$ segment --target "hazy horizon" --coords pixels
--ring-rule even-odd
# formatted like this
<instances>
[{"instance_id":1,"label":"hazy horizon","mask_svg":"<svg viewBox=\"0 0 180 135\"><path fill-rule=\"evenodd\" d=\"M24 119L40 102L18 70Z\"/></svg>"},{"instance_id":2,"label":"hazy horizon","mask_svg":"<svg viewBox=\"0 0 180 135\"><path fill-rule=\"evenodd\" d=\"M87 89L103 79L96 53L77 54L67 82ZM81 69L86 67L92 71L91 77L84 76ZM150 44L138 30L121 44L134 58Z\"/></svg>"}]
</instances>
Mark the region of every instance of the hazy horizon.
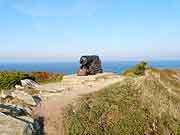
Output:
<instances>
[{"instance_id":1,"label":"hazy horizon","mask_svg":"<svg viewBox=\"0 0 180 135\"><path fill-rule=\"evenodd\" d=\"M5 63L79 63L79 58L81 57L76 57L78 58L70 59L0 59L0 64ZM152 62L158 61L156 62L161 61L180 61L180 58L160 58L154 59L156 58L152 59L143 59L139 58L138 60L138 58L126 59L105 59L101 57L100 57L103 63L104 62L139 62L143 61Z\"/></svg>"}]
</instances>

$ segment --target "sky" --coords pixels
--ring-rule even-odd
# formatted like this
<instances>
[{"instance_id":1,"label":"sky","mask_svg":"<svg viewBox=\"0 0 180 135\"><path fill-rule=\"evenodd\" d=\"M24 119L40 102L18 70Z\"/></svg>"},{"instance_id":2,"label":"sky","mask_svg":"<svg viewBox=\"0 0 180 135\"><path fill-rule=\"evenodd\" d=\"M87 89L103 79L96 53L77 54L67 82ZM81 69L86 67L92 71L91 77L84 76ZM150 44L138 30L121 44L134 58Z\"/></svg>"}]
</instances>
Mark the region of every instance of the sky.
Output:
<instances>
[{"instance_id":1,"label":"sky","mask_svg":"<svg viewBox=\"0 0 180 135\"><path fill-rule=\"evenodd\" d=\"M180 0L0 0L0 60L45 60L72 61L78 58L82 55L88 55L95 54L107 60L146 59L180 59Z\"/></svg>"}]
</instances>

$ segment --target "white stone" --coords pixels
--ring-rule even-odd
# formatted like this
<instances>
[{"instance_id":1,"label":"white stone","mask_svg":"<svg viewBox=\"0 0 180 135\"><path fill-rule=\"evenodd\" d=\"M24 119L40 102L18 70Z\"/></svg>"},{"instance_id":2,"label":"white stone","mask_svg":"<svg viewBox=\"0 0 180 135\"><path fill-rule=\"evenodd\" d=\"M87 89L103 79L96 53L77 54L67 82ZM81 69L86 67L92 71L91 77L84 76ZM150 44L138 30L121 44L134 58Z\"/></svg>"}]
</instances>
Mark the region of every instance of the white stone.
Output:
<instances>
[{"instance_id":1,"label":"white stone","mask_svg":"<svg viewBox=\"0 0 180 135\"><path fill-rule=\"evenodd\" d=\"M23 87L34 88L34 89L39 87L39 84L32 80L28 79L23 79L25 80L21 80L21 83Z\"/></svg>"}]
</instances>

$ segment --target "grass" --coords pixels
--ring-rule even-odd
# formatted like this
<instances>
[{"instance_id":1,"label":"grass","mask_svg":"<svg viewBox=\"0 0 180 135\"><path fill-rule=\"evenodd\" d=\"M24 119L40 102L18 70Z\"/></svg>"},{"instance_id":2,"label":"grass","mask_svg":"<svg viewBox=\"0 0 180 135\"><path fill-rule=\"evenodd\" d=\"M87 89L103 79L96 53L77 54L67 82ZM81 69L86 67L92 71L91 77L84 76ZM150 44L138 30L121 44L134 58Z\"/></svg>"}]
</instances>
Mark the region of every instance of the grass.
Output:
<instances>
[{"instance_id":1,"label":"grass","mask_svg":"<svg viewBox=\"0 0 180 135\"><path fill-rule=\"evenodd\" d=\"M65 114L65 125L66 131L68 135L180 135L180 92L179 94L180 89L179 85L180 81L178 78L180 75L178 71L157 70L153 69L148 69L146 76L139 77L135 78L128 78L121 82L110 86L98 92L91 94L87 95L80 100L77 104L73 106L69 106ZM169 91L173 91L173 93Z\"/></svg>"},{"instance_id":2,"label":"grass","mask_svg":"<svg viewBox=\"0 0 180 135\"><path fill-rule=\"evenodd\" d=\"M31 77L27 74L23 72L0 72L0 90L5 89L10 89L16 85L16 84L20 84L20 80L27 78L29 78ZM32 79L34 79L33 77Z\"/></svg>"},{"instance_id":3,"label":"grass","mask_svg":"<svg viewBox=\"0 0 180 135\"><path fill-rule=\"evenodd\" d=\"M63 74L58 74L43 72L35 72L31 73L19 72L0 72L0 90L4 90L11 89L15 87L15 85L20 84L20 80L27 79L31 79L39 83L44 83L56 81L61 81L63 78Z\"/></svg>"},{"instance_id":4,"label":"grass","mask_svg":"<svg viewBox=\"0 0 180 135\"><path fill-rule=\"evenodd\" d=\"M112 76L106 75L102 75L104 76L99 76L94 79L97 80L101 80L101 79L105 80L110 78Z\"/></svg>"}]
</instances>

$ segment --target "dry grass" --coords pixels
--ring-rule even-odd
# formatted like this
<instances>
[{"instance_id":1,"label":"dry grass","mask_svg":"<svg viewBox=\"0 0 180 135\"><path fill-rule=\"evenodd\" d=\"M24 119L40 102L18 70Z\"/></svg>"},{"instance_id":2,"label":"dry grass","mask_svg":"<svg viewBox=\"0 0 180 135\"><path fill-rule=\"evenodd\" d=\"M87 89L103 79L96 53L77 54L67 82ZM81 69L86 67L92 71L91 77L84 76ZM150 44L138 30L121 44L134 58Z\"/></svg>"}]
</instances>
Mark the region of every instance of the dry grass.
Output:
<instances>
[{"instance_id":1,"label":"dry grass","mask_svg":"<svg viewBox=\"0 0 180 135\"><path fill-rule=\"evenodd\" d=\"M176 119L180 119L180 78L179 80L180 74L179 76L180 71L161 70L157 70L157 68L155 72L153 69L151 69L147 71L146 76L145 76L141 78L137 81L139 83L138 88L141 89L144 102L149 102L149 104L151 104L152 111L157 115L161 117L164 112L169 114L173 116ZM151 103L154 102L154 104Z\"/></svg>"},{"instance_id":2,"label":"dry grass","mask_svg":"<svg viewBox=\"0 0 180 135\"><path fill-rule=\"evenodd\" d=\"M74 106L70 106L65 116L65 120L67 132L67 134L72 135L138 135L180 135L180 72L175 70L168 70L148 69L144 76L133 78L128 78L122 82L111 86L93 94L88 95L83 98Z\"/></svg>"}]
</instances>

